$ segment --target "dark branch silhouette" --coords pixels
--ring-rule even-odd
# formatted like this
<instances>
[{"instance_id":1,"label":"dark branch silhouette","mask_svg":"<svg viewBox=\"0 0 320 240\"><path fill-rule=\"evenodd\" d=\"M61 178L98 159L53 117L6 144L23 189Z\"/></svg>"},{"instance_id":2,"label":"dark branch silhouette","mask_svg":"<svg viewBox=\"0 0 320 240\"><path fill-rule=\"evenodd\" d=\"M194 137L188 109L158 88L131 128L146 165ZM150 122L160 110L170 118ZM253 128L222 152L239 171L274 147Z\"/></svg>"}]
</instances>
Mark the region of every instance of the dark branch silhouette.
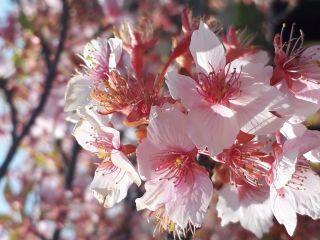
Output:
<instances>
[{"instance_id":1,"label":"dark branch silhouette","mask_svg":"<svg viewBox=\"0 0 320 240\"><path fill-rule=\"evenodd\" d=\"M17 116L17 110L14 104L13 97L13 90L7 88L7 79L1 79L0 82L1 82L0 87L3 92L9 107L10 111L10 115L12 126L11 134L12 138L12 142L14 142L16 140L17 136L17 127L18 123Z\"/></svg>"}]
</instances>

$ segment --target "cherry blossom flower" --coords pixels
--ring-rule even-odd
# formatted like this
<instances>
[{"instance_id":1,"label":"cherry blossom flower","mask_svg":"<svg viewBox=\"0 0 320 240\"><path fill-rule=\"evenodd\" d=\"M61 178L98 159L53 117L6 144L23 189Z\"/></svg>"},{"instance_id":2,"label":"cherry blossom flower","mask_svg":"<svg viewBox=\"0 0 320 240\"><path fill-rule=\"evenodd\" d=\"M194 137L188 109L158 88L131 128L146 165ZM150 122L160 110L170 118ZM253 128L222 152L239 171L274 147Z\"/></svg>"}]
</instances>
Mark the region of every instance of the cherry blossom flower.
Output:
<instances>
[{"instance_id":1,"label":"cherry blossom flower","mask_svg":"<svg viewBox=\"0 0 320 240\"><path fill-rule=\"evenodd\" d=\"M283 127L281 129L281 133L288 139L289 139L286 145L287 150L288 149L296 147L300 148L299 149L299 153L303 155L307 160L313 163L319 163L320 161L320 133L319 131L309 130L302 124L293 124L285 123ZM299 140L303 138L303 141Z\"/></svg>"},{"instance_id":2,"label":"cherry blossom flower","mask_svg":"<svg viewBox=\"0 0 320 240\"><path fill-rule=\"evenodd\" d=\"M272 156L263 152L263 149L265 145L263 142L253 141L247 142L243 142L237 141L236 143L213 158L215 160L224 164L229 167L230 171L230 182L236 185L241 185L245 183L255 187L263 186L265 182L265 178L267 177L272 166L273 158Z\"/></svg>"},{"instance_id":3,"label":"cherry blossom flower","mask_svg":"<svg viewBox=\"0 0 320 240\"><path fill-rule=\"evenodd\" d=\"M194 31L192 35L190 49L197 68L197 75L193 78L179 74L173 71L167 73L167 84L171 94L174 99L181 99L182 104L189 110L188 118L190 126L189 133L191 138L199 149L207 147L211 155L216 155L224 149L232 145L240 129L250 122L251 128L257 127L269 117L263 114L273 110L268 106L274 105L283 100L282 96L275 88L271 87L266 84L271 76L271 68L259 63L252 63L245 59L237 59L226 65L226 60L224 47L214 33L209 30L206 24L201 22L198 30Z\"/></svg>"},{"instance_id":4,"label":"cherry blossom flower","mask_svg":"<svg viewBox=\"0 0 320 240\"><path fill-rule=\"evenodd\" d=\"M245 183L240 186L232 184L225 184L219 191L219 196L217 205L218 217L221 218L221 225L224 226L229 223L233 223L240 222L241 226L246 229L252 232L260 239L263 235L263 234L268 232L273 224L273 215L272 213L269 195L269 189L266 184L261 187L255 187Z\"/></svg>"},{"instance_id":5,"label":"cherry blossom flower","mask_svg":"<svg viewBox=\"0 0 320 240\"><path fill-rule=\"evenodd\" d=\"M270 177L270 195L272 210L275 217L279 223L284 225L289 235L292 236L295 230L297 223L297 213L303 215L307 215L314 219L320 219L320 191L317 187L320 183L320 177L314 172L310 168L302 154L303 154L315 148L314 141L315 139L319 147L319 139L310 138L310 133L306 133L299 137L288 140L284 143L282 152L273 165L272 175Z\"/></svg>"},{"instance_id":6,"label":"cherry blossom flower","mask_svg":"<svg viewBox=\"0 0 320 240\"><path fill-rule=\"evenodd\" d=\"M286 43L284 40L284 33L285 25L284 25L280 34L277 34L274 39L275 55L275 69L271 81L271 85L276 85L280 90L288 95L291 107L294 115L298 115L294 122L301 122L305 120L305 117L314 113L319 109L320 95L320 70L319 66L320 54L320 46L318 45L312 46L307 48L303 46L304 42L304 37L302 31L300 31L300 37L294 37L294 24L292 27L289 39Z\"/></svg>"},{"instance_id":7,"label":"cherry blossom flower","mask_svg":"<svg viewBox=\"0 0 320 240\"><path fill-rule=\"evenodd\" d=\"M86 106L94 105L94 101L90 97L95 94L95 90L90 89L98 80L108 79L109 73L111 69L115 68L120 58L122 50L122 43L121 39L111 38L107 40L99 38L93 40L85 46L84 52L82 58L86 64L84 73L79 73L72 77L68 83L67 88L65 94L65 106L64 110L67 112L72 112L82 108ZM89 80L91 80L95 81L93 82Z\"/></svg>"},{"instance_id":8,"label":"cherry blossom flower","mask_svg":"<svg viewBox=\"0 0 320 240\"><path fill-rule=\"evenodd\" d=\"M120 145L120 133L116 130L110 127L104 126L96 114L82 112L82 116L86 116L86 118L82 118L76 125L73 134L78 142L84 149L97 155L102 160L95 172L95 175L90 187L96 199L106 207L111 207L125 198L127 194L128 189L134 181L137 185L141 185L141 181L137 172L123 151L126 149Z\"/></svg>"},{"instance_id":9,"label":"cherry blossom flower","mask_svg":"<svg viewBox=\"0 0 320 240\"><path fill-rule=\"evenodd\" d=\"M154 107L149 125L147 138L137 147L137 154L138 168L142 179L146 180L145 188L147 192L140 198L136 199L137 210L148 209L158 218L158 226L179 236L189 230L194 231L194 228L200 227L208 207L211 197L213 189L212 184L205 169L200 166L195 159L198 151L193 143L186 133L187 123L187 119L185 115L174 108L162 109Z\"/></svg>"}]
</instances>

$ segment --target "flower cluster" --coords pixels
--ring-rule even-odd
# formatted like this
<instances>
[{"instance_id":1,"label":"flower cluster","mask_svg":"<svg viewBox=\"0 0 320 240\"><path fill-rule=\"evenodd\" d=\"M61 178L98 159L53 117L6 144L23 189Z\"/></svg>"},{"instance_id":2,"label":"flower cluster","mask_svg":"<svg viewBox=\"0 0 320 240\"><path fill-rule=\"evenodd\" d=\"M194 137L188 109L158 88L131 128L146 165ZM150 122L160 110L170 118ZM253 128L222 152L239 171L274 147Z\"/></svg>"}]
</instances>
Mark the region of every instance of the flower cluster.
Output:
<instances>
[{"instance_id":1,"label":"flower cluster","mask_svg":"<svg viewBox=\"0 0 320 240\"><path fill-rule=\"evenodd\" d=\"M96 170L91 189L98 201L106 207L111 207L125 198L131 184L140 185L143 180L145 193L136 199L137 211L145 209L150 212L149 217L156 220L156 229L168 231L178 238L201 227L214 191L218 192L217 212L222 225L238 222L258 237L262 237L273 226L273 217L286 228L289 235L293 236L297 223L297 214L309 216L314 219L320 218L320 177L313 171L310 163L320 163L320 133L306 128L304 124L307 117L317 112L320 107L320 46L304 47L302 34L295 38L293 26L289 38L284 41L286 28L274 37L274 67L268 65L270 60L266 52L252 45L253 37L233 28L226 32L214 32L206 22L193 19L186 10L182 17L183 31L166 63L162 65L163 53L151 50L161 47L151 22L145 19L136 25L126 23L114 34L114 38L98 38L87 44L82 55L83 66L70 81L66 93L65 110L75 125L73 135L84 149L96 155L101 161ZM134 127L137 139L127 144L120 143L120 131ZM204 164L202 158L207 158L212 164Z\"/></svg>"}]
</instances>

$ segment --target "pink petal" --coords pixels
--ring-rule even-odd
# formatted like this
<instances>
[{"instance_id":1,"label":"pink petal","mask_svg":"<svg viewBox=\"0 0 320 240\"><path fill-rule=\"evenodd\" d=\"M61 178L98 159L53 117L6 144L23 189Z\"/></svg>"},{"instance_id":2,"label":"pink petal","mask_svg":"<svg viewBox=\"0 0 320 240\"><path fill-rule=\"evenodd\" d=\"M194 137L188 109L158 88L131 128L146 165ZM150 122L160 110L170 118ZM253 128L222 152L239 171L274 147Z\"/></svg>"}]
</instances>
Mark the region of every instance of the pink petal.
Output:
<instances>
[{"instance_id":1,"label":"pink petal","mask_svg":"<svg viewBox=\"0 0 320 240\"><path fill-rule=\"evenodd\" d=\"M283 151L286 152L291 150L292 149L296 149L298 150L298 154L301 155L306 153L318 147L320 142L320 132L318 131L314 131L306 129L304 133L302 135L295 138L290 139L286 141L283 147Z\"/></svg>"},{"instance_id":2,"label":"pink petal","mask_svg":"<svg viewBox=\"0 0 320 240\"><path fill-rule=\"evenodd\" d=\"M152 117L149 123L148 130L148 138L152 144L161 149L168 151L168 149L176 150L180 150L188 152L194 149L196 147L193 143L189 138L187 134L187 117L182 113L178 110L174 108L165 109L161 109L158 107L153 107L152 112L153 112Z\"/></svg>"},{"instance_id":3,"label":"pink petal","mask_svg":"<svg viewBox=\"0 0 320 240\"><path fill-rule=\"evenodd\" d=\"M319 108L319 104L314 102L305 100L306 99L301 99L289 92L287 94L290 104L291 108L293 112L293 117L288 121L295 124L303 122L309 116L315 113Z\"/></svg>"},{"instance_id":4,"label":"pink petal","mask_svg":"<svg viewBox=\"0 0 320 240\"><path fill-rule=\"evenodd\" d=\"M268 85L271 77L272 76L272 72L273 70L271 66L265 66L265 64L259 63L254 63L249 60L245 58L240 58L233 61L225 67L225 72L229 74L231 74L234 70L238 73L240 74L240 78L242 86L246 86L251 85L254 83L263 83Z\"/></svg>"},{"instance_id":5,"label":"pink petal","mask_svg":"<svg viewBox=\"0 0 320 240\"><path fill-rule=\"evenodd\" d=\"M273 216L270 203L269 196L269 190L267 186L259 188L252 187L248 185L241 186L235 187L234 185L226 184L219 192L219 197L217 205L218 217L221 218L221 225L224 226L229 223L233 223L240 222L241 226L246 229L252 232L260 239L263 235L263 234L268 232L273 224Z\"/></svg>"},{"instance_id":6,"label":"pink petal","mask_svg":"<svg viewBox=\"0 0 320 240\"><path fill-rule=\"evenodd\" d=\"M196 82L191 78L187 76L181 75L174 71L172 71L167 73L166 78L167 78L166 82L170 92L170 94L174 99L179 100L181 99L182 104L187 108L190 109L192 106L200 104L203 97L200 95L196 87Z\"/></svg>"},{"instance_id":7,"label":"pink petal","mask_svg":"<svg viewBox=\"0 0 320 240\"><path fill-rule=\"evenodd\" d=\"M166 210L169 217L172 221L179 225L182 229L186 228L189 222L191 222L193 226L197 227L201 226L211 200L213 189L212 183L208 176L198 170L194 170L191 177L194 183L188 182L183 182L174 188L170 200L166 205Z\"/></svg>"},{"instance_id":8,"label":"pink petal","mask_svg":"<svg viewBox=\"0 0 320 240\"><path fill-rule=\"evenodd\" d=\"M197 147L201 149L207 147L211 155L215 155L221 152L224 148L228 148L233 144L240 129L237 121L235 116L235 112L225 106L216 104L212 106L205 106L197 108L192 108L189 113L188 117L189 121L189 130L190 137Z\"/></svg>"},{"instance_id":9,"label":"pink petal","mask_svg":"<svg viewBox=\"0 0 320 240\"><path fill-rule=\"evenodd\" d=\"M296 137L299 136L303 135L307 129L304 125L299 123L297 124L284 123L283 127L280 130L282 135L283 134L287 139L291 139Z\"/></svg>"},{"instance_id":10,"label":"pink petal","mask_svg":"<svg viewBox=\"0 0 320 240\"><path fill-rule=\"evenodd\" d=\"M159 155L164 153L160 149L149 141L149 139L145 139L138 147L136 153L137 157L138 169L140 175L143 180L150 179L151 179L152 173L154 171L154 167L153 165L154 161Z\"/></svg>"},{"instance_id":11,"label":"pink petal","mask_svg":"<svg viewBox=\"0 0 320 240\"><path fill-rule=\"evenodd\" d=\"M162 180L162 181L157 178L146 182L145 185L146 192L145 193L142 197L135 200L137 209L139 211L143 209L148 209L152 211L155 211L166 203L170 198L171 190L173 187L173 183L170 181Z\"/></svg>"},{"instance_id":12,"label":"pink petal","mask_svg":"<svg viewBox=\"0 0 320 240\"><path fill-rule=\"evenodd\" d=\"M190 47L190 51L197 66L197 73L203 72L201 73L207 74L213 71L217 72L222 69L224 69L226 63L225 52L224 48L218 37L211 31L205 23L200 22L199 29L193 32L191 39Z\"/></svg>"},{"instance_id":13,"label":"pink petal","mask_svg":"<svg viewBox=\"0 0 320 240\"><path fill-rule=\"evenodd\" d=\"M240 126L243 126L242 129L245 132L252 134L268 134L274 132L279 129L286 120L286 118L280 119L270 112L275 111L283 106L288 105L286 98L276 89L272 87L262 84L254 84L254 85L242 88L242 92L240 97L230 102L234 105L229 106L234 110L237 111L237 118Z\"/></svg>"}]
</instances>

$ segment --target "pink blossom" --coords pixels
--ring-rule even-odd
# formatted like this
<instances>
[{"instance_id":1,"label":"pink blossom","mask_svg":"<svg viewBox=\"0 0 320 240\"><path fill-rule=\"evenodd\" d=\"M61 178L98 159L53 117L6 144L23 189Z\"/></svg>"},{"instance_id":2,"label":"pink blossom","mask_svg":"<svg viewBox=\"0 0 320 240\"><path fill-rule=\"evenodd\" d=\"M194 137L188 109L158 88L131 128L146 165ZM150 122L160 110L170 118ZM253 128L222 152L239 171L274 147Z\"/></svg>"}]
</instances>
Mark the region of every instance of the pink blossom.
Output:
<instances>
[{"instance_id":1,"label":"pink blossom","mask_svg":"<svg viewBox=\"0 0 320 240\"><path fill-rule=\"evenodd\" d=\"M306 153L316 146L319 146L319 138L317 139L310 135L312 133L308 132L300 136L286 141L283 146L283 152L276 160L273 166L272 174L270 180L270 196L273 213L279 223L284 225L289 235L292 236L295 230L297 223L297 213L303 215L307 215L315 219L320 219L320 191L318 187L320 183L320 177L314 172L310 168L302 154ZM314 143L315 139L317 144Z\"/></svg>"},{"instance_id":2,"label":"pink blossom","mask_svg":"<svg viewBox=\"0 0 320 240\"><path fill-rule=\"evenodd\" d=\"M90 187L97 200L106 207L111 207L125 198L127 194L128 189L134 181L138 185L142 184L139 176L134 167L122 150L123 149L120 143L120 133L113 128L104 126L95 114L83 113L82 114L85 118L80 119L76 125L73 134L80 145L86 150L96 154L102 160L95 172L95 175Z\"/></svg>"},{"instance_id":3,"label":"pink blossom","mask_svg":"<svg viewBox=\"0 0 320 240\"><path fill-rule=\"evenodd\" d=\"M122 40L114 38L106 39L99 38L93 40L85 46L82 58L86 64L84 73L77 73L68 83L65 95L65 112L71 112L84 107L88 105L92 105L94 102L92 101L90 96L92 91L91 86L94 84L89 80L101 80L108 79L109 73L110 70L115 68L120 59L122 51Z\"/></svg>"},{"instance_id":4,"label":"pink blossom","mask_svg":"<svg viewBox=\"0 0 320 240\"><path fill-rule=\"evenodd\" d=\"M254 141L246 142L242 142L238 141L229 148L224 150L223 152L214 157L214 160L221 162L229 168L230 172L230 180L232 184L243 185L243 183L248 184L255 187L263 186L271 168L274 158L268 154L263 152L263 149L265 145L263 142Z\"/></svg>"},{"instance_id":5,"label":"pink blossom","mask_svg":"<svg viewBox=\"0 0 320 240\"><path fill-rule=\"evenodd\" d=\"M255 187L244 183L240 186L231 184L225 184L219 191L219 196L217 205L218 217L221 218L221 225L224 226L229 223L233 223L240 222L241 226L246 229L252 232L260 239L263 235L263 234L268 232L273 224L273 216L269 196L269 190L266 184L261 187Z\"/></svg>"},{"instance_id":6,"label":"pink blossom","mask_svg":"<svg viewBox=\"0 0 320 240\"><path fill-rule=\"evenodd\" d=\"M191 138L199 149L208 147L210 154L215 155L224 149L232 145L239 131L249 123L252 129L257 128L266 121L271 110L271 106L276 104L283 100L281 94L274 88L267 85L271 74L272 68L260 63L252 63L246 59L237 59L226 65L226 60L224 48L215 34L208 29L207 25L201 22L198 30L193 32L191 40L190 49L197 68L197 75L193 78L176 73L172 71L167 74L167 82L171 95L176 99L181 99L182 104L189 110L188 118L190 127L188 130Z\"/></svg>"},{"instance_id":7,"label":"pink blossom","mask_svg":"<svg viewBox=\"0 0 320 240\"><path fill-rule=\"evenodd\" d=\"M280 34L277 34L274 39L275 55L275 69L271 81L271 85L277 85L280 90L288 95L293 113L301 118L300 122L306 119L304 118L314 113L319 109L320 97L320 70L319 66L320 54L320 46L318 45L312 46L307 48L303 46L304 38L302 31L300 31L300 37L294 37L294 24L292 27L289 39L286 43L283 39L285 25L284 25Z\"/></svg>"},{"instance_id":8,"label":"pink blossom","mask_svg":"<svg viewBox=\"0 0 320 240\"><path fill-rule=\"evenodd\" d=\"M306 128L303 124L293 124L285 123L283 127L281 129L281 133L288 139L286 143L286 149L284 149L284 151L288 150L289 152L290 148L298 148L299 150L299 154L303 154L304 157L309 161L315 163L319 163L320 161L320 132L318 131L310 130Z\"/></svg>"},{"instance_id":9,"label":"pink blossom","mask_svg":"<svg viewBox=\"0 0 320 240\"><path fill-rule=\"evenodd\" d=\"M160 227L179 235L189 228L200 227L202 223L210 201L213 189L212 184L205 169L198 164L195 158L197 154L197 149L186 133L187 125L187 119L185 115L174 108L164 109L160 109L154 106L149 125L147 138L137 147L137 157L139 172L142 178L146 180L145 188L147 192L141 197L136 200L137 210L148 209L159 218L158 223Z\"/></svg>"}]
</instances>

